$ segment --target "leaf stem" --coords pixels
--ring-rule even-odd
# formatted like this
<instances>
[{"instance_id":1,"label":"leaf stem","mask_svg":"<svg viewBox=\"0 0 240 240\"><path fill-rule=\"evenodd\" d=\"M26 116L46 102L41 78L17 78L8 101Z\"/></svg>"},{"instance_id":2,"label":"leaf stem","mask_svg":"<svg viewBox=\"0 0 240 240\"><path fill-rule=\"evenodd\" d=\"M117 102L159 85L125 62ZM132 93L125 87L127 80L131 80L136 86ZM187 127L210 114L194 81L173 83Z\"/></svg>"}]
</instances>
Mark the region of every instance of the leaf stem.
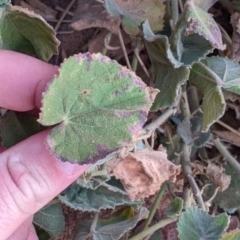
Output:
<instances>
[{"instance_id":1,"label":"leaf stem","mask_svg":"<svg viewBox=\"0 0 240 240\"><path fill-rule=\"evenodd\" d=\"M108 48L107 50L106 44L109 44L111 40L112 35L113 34L109 31L105 37L104 39L104 43L105 43L103 48L102 51L102 55L106 55Z\"/></svg>"},{"instance_id":2,"label":"leaf stem","mask_svg":"<svg viewBox=\"0 0 240 240\"><path fill-rule=\"evenodd\" d=\"M145 129L142 130L142 134L144 134L150 131L154 131L161 125L173 114L174 114L175 110L174 108L170 108L168 109L160 116L155 120L143 128Z\"/></svg>"},{"instance_id":3,"label":"leaf stem","mask_svg":"<svg viewBox=\"0 0 240 240\"><path fill-rule=\"evenodd\" d=\"M219 139L220 138L215 138L212 134L212 138L211 139L215 146L218 150L226 159L233 168L239 173L240 173L240 165L238 161L233 157L227 149L221 142Z\"/></svg>"},{"instance_id":4,"label":"leaf stem","mask_svg":"<svg viewBox=\"0 0 240 240\"><path fill-rule=\"evenodd\" d=\"M151 222L154 216L157 209L157 207L158 207L164 193L165 193L167 186L166 182L162 184L161 188L158 193L152 206L148 217L146 221L145 222L143 229L144 230L146 230Z\"/></svg>"},{"instance_id":5,"label":"leaf stem","mask_svg":"<svg viewBox=\"0 0 240 240\"><path fill-rule=\"evenodd\" d=\"M93 222L92 222L90 230L90 233L94 233L96 229L96 227L98 220L99 214L97 211L94 216Z\"/></svg>"},{"instance_id":6,"label":"leaf stem","mask_svg":"<svg viewBox=\"0 0 240 240\"><path fill-rule=\"evenodd\" d=\"M197 185L193 176L192 175L192 170L190 164L190 159L191 147L187 146L184 142L183 145L182 150L183 150L181 162L184 174L186 178L191 186L193 193L194 193L198 203L199 207L201 207L205 212L205 208L204 201L203 201L201 193ZM187 94L186 89L186 82L182 87L182 91L181 106L180 106L182 111L183 119L192 117L191 116L191 115L189 107L189 103ZM185 187L184 192L184 201L185 207L189 207L191 203L191 192L187 189L189 188Z\"/></svg>"},{"instance_id":7,"label":"leaf stem","mask_svg":"<svg viewBox=\"0 0 240 240\"><path fill-rule=\"evenodd\" d=\"M131 66L133 71L135 72L137 68L138 60L136 56L136 55L135 53L133 57ZM136 38L138 39L134 42L136 42L136 46L134 50L134 54L136 50L136 53L139 53L140 51L141 44L141 40L140 38Z\"/></svg>"},{"instance_id":8,"label":"leaf stem","mask_svg":"<svg viewBox=\"0 0 240 240\"><path fill-rule=\"evenodd\" d=\"M179 16L178 1L179 0L171 0L171 15L173 22L173 26L175 26L178 20Z\"/></svg>"},{"instance_id":9,"label":"leaf stem","mask_svg":"<svg viewBox=\"0 0 240 240\"><path fill-rule=\"evenodd\" d=\"M190 118L191 116L189 105L188 99L186 91L186 85L185 83L182 87L182 92L181 105L181 109L183 117L183 119L186 118Z\"/></svg>"},{"instance_id":10,"label":"leaf stem","mask_svg":"<svg viewBox=\"0 0 240 240\"><path fill-rule=\"evenodd\" d=\"M168 218L164 219L147 229L137 234L128 240L138 240L142 239L147 236L153 233L159 229L165 227L165 226L178 220L178 217L173 217L175 218Z\"/></svg>"}]
</instances>

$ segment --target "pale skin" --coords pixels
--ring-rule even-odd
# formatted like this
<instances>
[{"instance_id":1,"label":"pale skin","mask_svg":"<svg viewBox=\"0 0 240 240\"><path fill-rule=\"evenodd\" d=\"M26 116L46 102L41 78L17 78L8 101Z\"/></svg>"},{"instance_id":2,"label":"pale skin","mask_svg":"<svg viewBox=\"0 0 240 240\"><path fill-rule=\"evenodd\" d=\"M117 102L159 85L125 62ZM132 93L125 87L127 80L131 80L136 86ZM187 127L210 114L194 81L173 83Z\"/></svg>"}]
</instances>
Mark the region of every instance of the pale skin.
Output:
<instances>
[{"instance_id":1,"label":"pale skin","mask_svg":"<svg viewBox=\"0 0 240 240\"><path fill-rule=\"evenodd\" d=\"M44 142L49 131L44 131L29 138L6 150L1 147L0 160L0 240L34 240L38 239L32 223L33 214L39 210L80 176L90 165L79 166L75 164L64 163L52 156L47 149ZM48 83L58 71L57 67L28 56L10 51L0 50L0 107L20 111L27 111L41 107L42 92L44 92Z\"/></svg>"}]
</instances>

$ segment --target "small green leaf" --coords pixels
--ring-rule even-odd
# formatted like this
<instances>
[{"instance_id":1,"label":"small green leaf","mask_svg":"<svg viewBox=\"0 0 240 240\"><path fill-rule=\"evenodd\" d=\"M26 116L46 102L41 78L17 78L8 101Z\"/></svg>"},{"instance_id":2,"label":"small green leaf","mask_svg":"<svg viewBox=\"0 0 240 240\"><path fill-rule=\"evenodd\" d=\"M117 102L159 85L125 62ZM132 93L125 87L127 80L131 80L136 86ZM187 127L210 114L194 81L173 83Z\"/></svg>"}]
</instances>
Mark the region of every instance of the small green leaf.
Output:
<instances>
[{"instance_id":1,"label":"small green leaf","mask_svg":"<svg viewBox=\"0 0 240 240\"><path fill-rule=\"evenodd\" d=\"M223 94L221 88L217 86L217 84L211 81L209 75L205 70L205 68L201 68L203 64L199 63L195 63L197 64L194 64L191 70L189 79L191 84L193 85L202 91L203 95L203 101L202 106L203 112L203 116L202 131L206 132L213 123L214 123L224 114L226 105Z\"/></svg>"},{"instance_id":2,"label":"small green leaf","mask_svg":"<svg viewBox=\"0 0 240 240\"><path fill-rule=\"evenodd\" d=\"M205 1L201 0L193 0L194 4L202 9L206 11L213 5L219 0L203 0Z\"/></svg>"},{"instance_id":3,"label":"small green leaf","mask_svg":"<svg viewBox=\"0 0 240 240\"><path fill-rule=\"evenodd\" d=\"M12 111L7 111L4 115L4 116L0 118L0 136L2 143L2 145L6 148L8 148L29 137L43 130L44 128L37 122L37 118L28 115L23 113L19 113Z\"/></svg>"},{"instance_id":4,"label":"small green leaf","mask_svg":"<svg viewBox=\"0 0 240 240\"><path fill-rule=\"evenodd\" d=\"M148 87L132 72L121 66L117 62L99 54L92 54L87 53L76 55L71 57L63 63L60 71L60 75L53 80L44 96L39 121L44 125L49 126L58 124L50 133L47 139L47 144L54 155L64 161L76 162L80 164L93 163L103 158L107 155L128 142L132 140L147 120L147 114L158 91Z\"/></svg>"},{"instance_id":5,"label":"small green leaf","mask_svg":"<svg viewBox=\"0 0 240 240\"><path fill-rule=\"evenodd\" d=\"M150 59L152 63L155 80L155 87L159 89L160 93L158 94L152 107L153 111L157 110L161 108L172 106L175 104L179 91L181 85L188 79L189 73L189 68L182 66L183 64L176 59L171 51L169 41L167 37L162 35L155 35L152 31L148 21L146 20L143 25L143 30L145 39L145 43Z\"/></svg>"},{"instance_id":6,"label":"small green leaf","mask_svg":"<svg viewBox=\"0 0 240 240\"><path fill-rule=\"evenodd\" d=\"M217 24L214 20L211 15L206 12L199 7L195 5L192 1L188 1L186 4L186 8L185 19L187 23L186 33L188 34L197 33L202 36L207 40L210 41L213 46L218 49L223 50L225 49L225 45L223 45L221 32Z\"/></svg>"},{"instance_id":7,"label":"small green leaf","mask_svg":"<svg viewBox=\"0 0 240 240\"><path fill-rule=\"evenodd\" d=\"M225 231L229 223L229 218L227 214L223 213L217 216L218 217L213 217L206 212L196 207L191 207L186 210L181 216L177 225L178 227L179 236L180 240L198 240L202 239L211 240L215 240L220 239L222 235Z\"/></svg>"},{"instance_id":8,"label":"small green leaf","mask_svg":"<svg viewBox=\"0 0 240 240\"><path fill-rule=\"evenodd\" d=\"M76 233L74 239L75 240L93 239L94 240L108 240L119 239L127 232L135 227L140 220L147 218L148 214L148 210L145 208L141 208L138 213L134 213L134 211L130 208L124 208L126 209L120 211L120 214L118 211L116 215L107 219L99 219L95 228L93 232L91 229L92 221L85 221L81 223L77 226Z\"/></svg>"},{"instance_id":9,"label":"small green leaf","mask_svg":"<svg viewBox=\"0 0 240 240\"><path fill-rule=\"evenodd\" d=\"M230 164L225 164L223 166L225 170L225 174L230 175L231 177L231 181L229 186L226 190L222 192L218 192L217 196L214 198L213 202L217 205L226 210L236 208L236 209L240 208L240 183L239 185L240 180L240 176ZM208 199L209 198L213 195L215 188L212 184L207 192Z\"/></svg>"},{"instance_id":10,"label":"small green leaf","mask_svg":"<svg viewBox=\"0 0 240 240\"><path fill-rule=\"evenodd\" d=\"M179 135L187 145L192 146L198 147L198 148L202 146L210 139L210 135L211 135L210 131L206 132L201 132L202 126L202 120L200 117L196 117L189 120L188 118L184 119L179 125L178 124L177 131Z\"/></svg>"},{"instance_id":11,"label":"small green leaf","mask_svg":"<svg viewBox=\"0 0 240 240\"><path fill-rule=\"evenodd\" d=\"M32 56L36 56L41 59L47 61L51 58L53 54L57 54L59 42L56 37L53 28L39 15L35 14L27 9L22 8L19 6L13 6L9 4L0 9L0 33L1 37L0 46L1 49L6 49L15 51L27 54Z\"/></svg>"},{"instance_id":12,"label":"small green leaf","mask_svg":"<svg viewBox=\"0 0 240 240\"><path fill-rule=\"evenodd\" d=\"M162 108L167 107L169 107L175 105L176 101L178 98L180 87L183 84L188 80L189 73L189 69L185 67L175 68L174 68L170 66L159 64L160 65L156 65L158 64L154 65L154 71L158 71L156 73L155 87L159 89L160 91L157 96L155 100L151 109L151 110L155 111Z\"/></svg>"},{"instance_id":13,"label":"small green leaf","mask_svg":"<svg viewBox=\"0 0 240 240\"><path fill-rule=\"evenodd\" d=\"M184 64L180 62L174 57L174 56L170 48L170 46L168 38L164 35L155 35L152 30L151 28L148 20L146 20L143 25L143 31L145 40L146 39L145 43L152 63L156 64L163 64L173 66L174 68L178 68Z\"/></svg>"},{"instance_id":14,"label":"small green leaf","mask_svg":"<svg viewBox=\"0 0 240 240\"><path fill-rule=\"evenodd\" d=\"M57 237L60 233L61 234L65 227L65 222L64 215L63 215L61 206L59 203L57 204L48 205L44 207L34 215L33 223L43 229L53 237Z\"/></svg>"},{"instance_id":15,"label":"small green leaf","mask_svg":"<svg viewBox=\"0 0 240 240\"><path fill-rule=\"evenodd\" d=\"M129 34L136 35L140 32L139 27L147 18L153 31L158 31L162 30L163 26L163 19L165 11L165 6L161 1L155 0L134 0L130 1L114 0L105 0L105 6L108 12L113 16L122 17L122 22L124 30Z\"/></svg>"},{"instance_id":16,"label":"small green leaf","mask_svg":"<svg viewBox=\"0 0 240 240\"><path fill-rule=\"evenodd\" d=\"M81 187L81 186L75 183L70 186L65 190L63 194L58 196L58 197L63 203L72 208L75 209L83 211L89 211L98 212L102 209L109 209L107 208L113 209L117 206L126 205L136 205L142 203L140 202L134 202L130 200L126 193L114 191L116 192L114 192L110 190L106 187L105 186L101 186L94 190Z\"/></svg>"},{"instance_id":17,"label":"small green leaf","mask_svg":"<svg viewBox=\"0 0 240 240\"><path fill-rule=\"evenodd\" d=\"M240 230L238 229L236 229L229 232L225 233L224 233L222 238L220 239L223 240L239 240L240 238Z\"/></svg>"},{"instance_id":18,"label":"small green leaf","mask_svg":"<svg viewBox=\"0 0 240 240\"><path fill-rule=\"evenodd\" d=\"M167 209L165 213L167 217L174 217L181 214L183 207L183 200L180 198L178 197L174 199L170 204Z\"/></svg>"},{"instance_id":19,"label":"small green leaf","mask_svg":"<svg viewBox=\"0 0 240 240\"><path fill-rule=\"evenodd\" d=\"M194 63L198 62L202 59L208 54L212 52L214 48L212 46L206 39L201 36L197 34L185 35L184 31L182 31L182 34L178 35L175 32L175 38L179 38L174 40L178 42L175 43L176 45L175 50L172 46L172 51L174 52L175 51L178 56L178 61L182 62L186 66L190 66ZM172 43L173 46L175 44L173 43Z\"/></svg>"}]
</instances>

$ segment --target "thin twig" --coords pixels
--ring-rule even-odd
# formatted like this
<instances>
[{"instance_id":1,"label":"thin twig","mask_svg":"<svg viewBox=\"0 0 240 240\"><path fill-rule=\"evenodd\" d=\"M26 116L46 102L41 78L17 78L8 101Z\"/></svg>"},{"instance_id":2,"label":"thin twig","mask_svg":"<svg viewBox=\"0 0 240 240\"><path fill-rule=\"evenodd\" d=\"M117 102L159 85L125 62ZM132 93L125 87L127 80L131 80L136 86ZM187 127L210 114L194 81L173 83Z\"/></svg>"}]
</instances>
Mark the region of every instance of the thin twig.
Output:
<instances>
[{"instance_id":1,"label":"thin twig","mask_svg":"<svg viewBox=\"0 0 240 240\"><path fill-rule=\"evenodd\" d=\"M178 220L178 217L173 217L175 218L167 218L162 220L154 225L143 231L137 234L128 240L138 240L142 239L147 236L153 233L159 229L160 229L171 223L172 223Z\"/></svg>"},{"instance_id":2,"label":"thin twig","mask_svg":"<svg viewBox=\"0 0 240 240\"><path fill-rule=\"evenodd\" d=\"M125 46L123 38L121 33L121 29L119 29L119 33L118 34L121 45L124 55L127 65L130 70L132 70L128 56Z\"/></svg>"},{"instance_id":3,"label":"thin twig","mask_svg":"<svg viewBox=\"0 0 240 240\"><path fill-rule=\"evenodd\" d=\"M154 131L160 126L173 114L174 114L175 110L174 108L170 108L168 109L160 116L152 122L143 128L145 129L142 130L142 134L144 134L150 131Z\"/></svg>"},{"instance_id":4,"label":"thin twig","mask_svg":"<svg viewBox=\"0 0 240 240\"><path fill-rule=\"evenodd\" d=\"M63 12L66 10L60 7L61 6L56 6L55 10ZM73 16L75 14L73 13L69 11L68 10L67 15Z\"/></svg>"},{"instance_id":5,"label":"thin twig","mask_svg":"<svg viewBox=\"0 0 240 240\"><path fill-rule=\"evenodd\" d=\"M135 48L134 53L140 65L144 71L148 78L150 78L150 75L145 65L139 55L139 50L138 52Z\"/></svg>"},{"instance_id":6,"label":"thin twig","mask_svg":"<svg viewBox=\"0 0 240 240\"><path fill-rule=\"evenodd\" d=\"M136 42L135 40L136 44L136 48L135 46L134 50L135 55L133 57L131 66L133 71L136 72L138 61L137 56L136 58L136 54L137 53L141 52L140 51L141 43L141 39L139 38L137 38ZM137 52L135 54L135 50Z\"/></svg>"},{"instance_id":7,"label":"thin twig","mask_svg":"<svg viewBox=\"0 0 240 240\"><path fill-rule=\"evenodd\" d=\"M72 0L69 4L67 8L65 10L61 16L61 17L55 27L54 29L57 33L57 31L65 17L69 11L71 7L72 7L76 0Z\"/></svg>"},{"instance_id":8,"label":"thin twig","mask_svg":"<svg viewBox=\"0 0 240 240\"><path fill-rule=\"evenodd\" d=\"M75 32L73 31L58 31L57 34L62 35L73 34Z\"/></svg>"},{"instance_id":9,"label":"thin twig","mask_svg":"<svg viewBox=\"0 0 240 240\"><path fill-rule=\"evenodd\" d=\"M201 207L205 212L206 210L205 205L203 200L201 192L198 187L198 186L195 181L192 175L188 174L190 175L187 175L187 177L192 189L195 196L198 204L200 208Z\"/></svg>"},{"instance_id":10,"label":"thin twig","mask_svg":"<svg viewBox=\"0 0 240 240\"><path fill-rule=\"evenodd\" d=\"M240 137L240 133L236 130L231 127L220 120L218 120L217 123L229 130Z\"/></svg>"},{"instance_id":11,"label":"thin twig","mask_svg":"<svg viewBox=\"0 0 240 240\"><path fill-rule=\"evenodd\" d=\"M237 172L240 173L240 165L238 161L233 157L224 145L220 142L219 138L215 138L212 134L212 138L211 139L215 146L222 155Z\"/></svg>"}]
</instances>

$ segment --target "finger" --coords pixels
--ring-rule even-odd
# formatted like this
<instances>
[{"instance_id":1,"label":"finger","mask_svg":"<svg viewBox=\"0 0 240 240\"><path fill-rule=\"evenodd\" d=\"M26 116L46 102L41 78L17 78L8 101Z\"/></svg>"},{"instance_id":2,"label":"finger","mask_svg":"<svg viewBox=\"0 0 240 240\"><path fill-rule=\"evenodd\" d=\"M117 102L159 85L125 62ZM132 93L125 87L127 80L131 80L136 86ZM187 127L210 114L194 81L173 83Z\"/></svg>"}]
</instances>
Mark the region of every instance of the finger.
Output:
<instances>
[{"instance_id":1,"label":"finger","mask_svg":"<svg viewBox=\"0 0 240 240\"><path fill-rule=\"evenodd\" d=\"M7 240L16 240L16 239L20 240L24 240L28 239L30 234L30 230L32 225L33 216L30 217L21 224L15 231Z\"/></svg>"},{"instance_id":2,"label":"finger","mask_svg":"<svg viewBox=\"0 0 240 240\"><path fill-rule=\"evenodd\" d=\"M52 79L54 75L58 73L57 67L41 61L35 58L22 54L10 51L4 50L0 50L0 107L1 107L18 111L27 111L32 109L36 107L40 109L41 103L42 93L45 89L48 82Z\"/></svg>"},{"instance_id":3,"label":"finger","mask_svg":"<svg viewBox=\"0 0 240 240\"><path fill-rule=\"evenodd\" d=\"M28 237L27 240L38 240L38 238L34 227L33 224L31 224Z\"/></svg>"},{"instance_id":4,"label":"finger","mask_svg":"<svg viewBox=\"0 0 240 240\"><path fill-rule=\"evenodd\" d=\"M0 180L1 184L0 193L0 232L5 234L5 239L30 216L36 212L74 181L90 166L88 165L79 166L75 164L65 163L55 159L49 152L44 144L48 131L44 131L31 137L8 149L0 154Z\"/></svg>"}]
</instances>

